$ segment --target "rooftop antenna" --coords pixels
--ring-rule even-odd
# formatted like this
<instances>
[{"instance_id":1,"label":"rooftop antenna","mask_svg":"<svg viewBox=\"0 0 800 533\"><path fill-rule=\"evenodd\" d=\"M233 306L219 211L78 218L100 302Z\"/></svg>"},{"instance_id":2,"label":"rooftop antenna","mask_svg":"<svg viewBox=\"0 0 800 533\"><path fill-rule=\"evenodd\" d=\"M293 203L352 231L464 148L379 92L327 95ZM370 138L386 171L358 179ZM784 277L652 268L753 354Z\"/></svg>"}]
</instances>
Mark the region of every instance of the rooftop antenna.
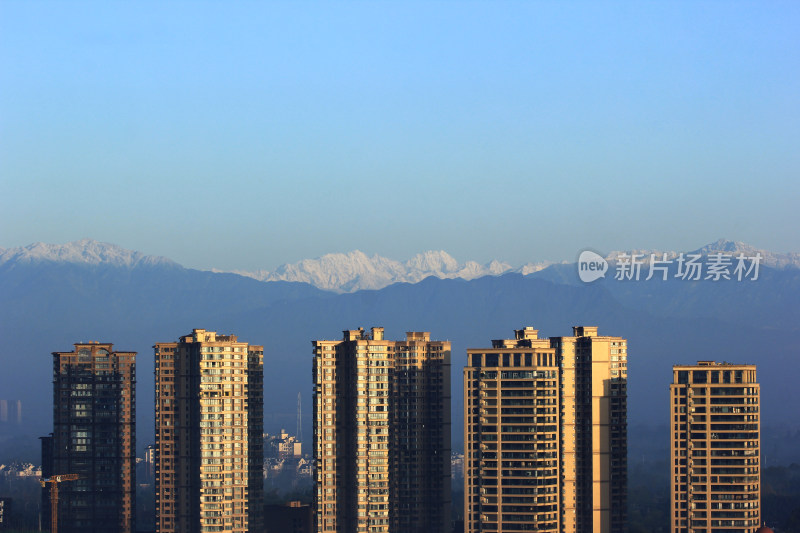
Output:
<instances>
[{"instance_id":1,"label":"rooftop antenna","mask_svg":"<svg viewBox=\"0 0 800 533\"><path fill-rule=\"evenodd\" d=\"M303 442L302 433L302 422L301 399L301 392L298 392L297 401L297 431L296 429L297 440L302 443Z\"/></svg>"}]
</instances>

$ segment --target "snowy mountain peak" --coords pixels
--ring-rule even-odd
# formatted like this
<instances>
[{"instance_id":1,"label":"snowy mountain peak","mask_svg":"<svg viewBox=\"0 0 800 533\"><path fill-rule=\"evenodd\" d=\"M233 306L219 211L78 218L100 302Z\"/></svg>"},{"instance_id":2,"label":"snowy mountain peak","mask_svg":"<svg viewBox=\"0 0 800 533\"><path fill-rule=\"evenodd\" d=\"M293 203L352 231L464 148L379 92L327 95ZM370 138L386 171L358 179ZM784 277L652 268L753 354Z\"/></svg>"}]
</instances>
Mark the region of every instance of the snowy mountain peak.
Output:
<instances>
[{"instance_id":1,"label":"snowy mountain peak","mask_svg":"<svg viewBox=\"0 0 800 533\"><path fill-rule=\"evenodd\" d=\"M699 254L703 256L719 253L731 255L743 254L748 257L753 257L761 253L761 260L760 264L777 269L790 268L800 268L800 253L779 253L762 250L743 242L720 239L688 253L692 254ZM668 259L676 259L681 252L673 251L637 249L625 251L613 251L606 256L607 261L616 261L621 254L630 255L635 254L649 258L650 254L654 254L659 258L665 253Z\"/></svg>"},{"instance_id":2,"label":"snowy mountain peak","mask_svg":"<svg viewBox=\"0 0 800 533\"><path fill-rule=\"evenodd\" d=\"M253 273L241 272L236 273L264 281L296 281L309 283L323 289L347 292L361 288L375 288L385 286L392 283L391 279L402 271L402 266L399 262L384 258L377 255L370 257L357 249L348 253L334 253L326 254L316 259L306 259L294 264L284 264L273 272L261 271Z\"/></svg>"},{"instance_id":3,"label":"snowy mountain peak","mask_svg":"<svg viewBox=\"0 0 800 533\"><path fill-rule=\"evenodd\" d=\"M460 265L457 260L444 251L427 251L416 255L404 263L407 269L424 271L448 273L453 272L458 270Z\"/></svg>"},{"instance_id":4,"label":"snowy mountain peak","mask_svg":"<svg viewBox=\"0 0 800 533\"><path fill-rule=\"evenodd\" d=\"M126 267L163 265L178 266L172 261L163 257L145 255L139 252L128 250L119 246L90 239L82 239L64 244L51 244L39 242L23 247L0 249L0 265L11 262L18 263L33 263L46 262L94 265L108 265L120 267Z\"/></svg>"},{"instance_id":5,"label":"snowy mountain peak","mask_svg":"<svg viewBox=\"0 0 800 533\"><path fill-rule=\"evenodd\" d=\"M728 253L735 253L754 254L761 251L754 247L745 243L738 241L732 241L723 239L719 239L718 241L708 244L693 252L694 253L706 254L723 252Z\"/></svg>"},{"instance_id":6,"label":"snowy mountain peak","mask_svg":"<svg viewBox=\"0 0 800 533\"><path fill-rule=\"evenodd\" d=\"M264 281L297 281L309 283L319 288L340 292L351 292L367 289L379 289L391 284L401 282L416 283L427 277L472 279L488 275L497 275L510 271L513 267L495 260L485 266L471 260L462 264L443 250L422 252L403 262L376 255L370 256L358 250L347 253L333 253L324 255L316 259L308 259L292 264L284 264L272 272L262 271L251 272L237 271L236 273Z\"/></svg>"},{"instance_id":7,"label":"snowy mountain peak","mask_svg":"<svg viewBox=\"0 0 800 533\"><path fill-rule=\"evenodd\" d=\"M734 255L742 254L749 257L753 257L757 254L761 254L761 264L774 268L780 269L789 268L800 268L800 253L779 253L762 250L743 242L720 239L693 252L705 255L716 253L724 253Z\"/></svg>"}]
</instances>

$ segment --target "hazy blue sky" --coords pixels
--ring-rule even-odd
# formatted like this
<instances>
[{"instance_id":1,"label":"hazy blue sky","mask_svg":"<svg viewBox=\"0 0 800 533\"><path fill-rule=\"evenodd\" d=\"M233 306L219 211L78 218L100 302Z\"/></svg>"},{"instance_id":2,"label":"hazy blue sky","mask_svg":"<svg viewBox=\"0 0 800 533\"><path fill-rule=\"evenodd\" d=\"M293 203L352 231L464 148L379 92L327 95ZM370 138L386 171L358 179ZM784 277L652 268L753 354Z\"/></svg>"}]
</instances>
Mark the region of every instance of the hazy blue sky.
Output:
<instances>
[{"instance_id":1,"label":"hazy blue sky","mask_svg":"<svg viewBox=\"0 0 800 533\"><path fill-rule=\"evenodd\" d=\"M654 246L688 251L722 236L778 251L800 251L800 4L796 2L249 2L0 2L0 248L92 237L202 268L266 268L330 252L356 249L402 259L426 249L445 249L459 259L502 259L514 264L543 259L574 259L580 248L611 249Z\"/></svg>"}]
</instances>

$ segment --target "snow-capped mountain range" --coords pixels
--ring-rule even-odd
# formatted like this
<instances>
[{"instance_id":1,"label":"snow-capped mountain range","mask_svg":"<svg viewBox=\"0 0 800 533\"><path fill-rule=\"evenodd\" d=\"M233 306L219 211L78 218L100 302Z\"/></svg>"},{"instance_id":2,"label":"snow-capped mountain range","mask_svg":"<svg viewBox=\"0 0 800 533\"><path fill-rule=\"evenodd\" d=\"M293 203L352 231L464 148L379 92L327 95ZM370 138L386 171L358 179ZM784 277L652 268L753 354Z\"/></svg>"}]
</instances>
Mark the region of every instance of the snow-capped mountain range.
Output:
<instances>
[{"instance_id":1,"label":"snow-capped mountain range","mask_svg":"<svg viewBox=\"0 0 800 533\"><path fill-rule=\"evenodd\" d=\"M509 264L495 260L483 265L474 261L459 262L445 251L429 251L418 254L406 261L399 261L376 255L370 256L358 250L347 253L336 253L328 254L316 259L308 259L292 264L284 264L272 272L261 270L253 272L235 271L235 273L263 281L300 281L309 283L319 288L339 292L351 292L368 289L379 289L394 283L403 282L416 283L427 277L471 279L515 271L527 274L544 269L552 263L532 263L516 269Z\"/></svg>"},{"instance_id":2,"label":"snow-capped mountain range","mask_svg":"<svg viewBox=\"0 0 800 533\"><path fill-rule=\"evenodd\" d=\"M429 276L445 279L459 278L467 280L516 272L525 275L541 271L556 263L552 262L528 263L519 267L497 260L484 264L473 261L460 262L444 251L429 251L418 254L406 261L400 261L355 250L348 253L334 253L281 266L273 271L232 271L237 274L265 282L276 281L305 282L321 289L342 293L363 290L376 290L398 282L416 283ZM101 265L129 268L147 266L180 267L176 262L164 257L147 255L112 244L83 239L62 245L37 243L24 247L0 249L0 266L41 262ZM707 255L713 253L744 254L751 257L760 252L763 265L779 269L800 267L800 253L776 253L758 249L745 243L721 239L692 252ZM667 254L668 258L675 258L679 252L652 250L630 250L625 252L615 251L606 255L606 260L613 261L621 254Z\"/></svg>"},{"instance_id":3,"label":"snow-capped mountain range","mask_svg":"<svg viewBox=\"0 0 800 533\"><path fill-rule=\"evenodd\" d=\"M757 254L761 255L760 264L776 269L793 268L800 268L800 253L777 253L759 249L744 242L719 239L718 241L706 245L698 249L684 253L706 256L718 253L735 256L741 254L747 257L753 257ZM614 251L606 255L605 259L609 261L615 261L619 256L624 254L629 256L634 254L649 258L651 254L655 254L659 259L664 253L670 259L675 259L681 252L671 251L637 249L625 251Z\"/></svg>"},{"instance_id":4,"label":"snow-capped mountain range","mask_svg":"<svg viewBox=\"0 0 800 533\"><path fill-rule=\"evenodd\" d=\"M239 274L263 281L300 281L309 283L319 288L339 292L353 292L366 289L379 289L396 282L416 283L427 277L473 279L485 276L515 272L526 275L540 271L556 263L552 262L528 263L518 268L496 259L484 265L471 260L461 263L444 251L429 251L419 254L404 262L386 258L378 255L369 256L357 250L352 252L328 254L316 259L307 259L296 263L283 265L271 272L263 270L253 272L234 271ZM744 254L751 257L760 252L762 258L761 264L775 268L800 267L800 253L775 253L758 249L745 243L721 239L692 252L706 255L713 253ZM613 251L606 255L606 260L613 261L622 254L638 254L648 257L652 253L660 257L665 252L670 260L677 257L680 252L652 250L630 250L626 251ZM560 264L569 264L565 260Z\"/></svg>"},{"instance_id":5,"label":"snow-capped mountain range","mask_svg":"<svg viewBox=\"0 0 800 533\"><path fill-rule=\"evenodd\" d=\"M22 264L42 262L69 263L91 265L103 265L132 268L139 266L180 266L166 257L147 255L134 251L128 250L119 246L90 239L82 239L64 244L50 244L38 242L25 247L19 247L4 249L0 248L0 265L9 264Z\"/></svg>"}]
</instances>

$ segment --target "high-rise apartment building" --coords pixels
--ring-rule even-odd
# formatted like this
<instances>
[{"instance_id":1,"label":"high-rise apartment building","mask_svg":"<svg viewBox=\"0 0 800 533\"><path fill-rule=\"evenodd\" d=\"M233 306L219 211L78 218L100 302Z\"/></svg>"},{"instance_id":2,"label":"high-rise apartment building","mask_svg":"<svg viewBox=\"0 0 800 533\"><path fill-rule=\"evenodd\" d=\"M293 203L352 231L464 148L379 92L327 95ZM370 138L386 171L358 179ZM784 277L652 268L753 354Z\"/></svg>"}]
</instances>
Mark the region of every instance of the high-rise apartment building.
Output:
<instances>
[{"instance_id":1,"label":"high-rise apartment building","mask_svg":"<svg viewBox=\"0 0 800 533\"><path fill-rule=\"evenodd\" d=\"M621 533L626 528L627 474L627 431L626 427L627 341L619 337L598 336L597 327L574 327L573 336L538 339L538 330L528 327L515 332L515 339L493 340L491 348L467 350L468 360L464 372L465 444L465 529L468 533L543 531L555 533Z\"/></svg>"},{"instance_id":2,"label":"high-rise apartment building","mask_svg":"<svg viewBox=\"0 0 800 533\"><path fill-rule=\"evenodd\" d=\"M77 474L80 478L59 485L58 526L61 533L135 533L135 352L119 352L109 343L75 343L73 352L54 352L53 435L42 440L43 462L43 478L64 474ZM44 524L50 522L49 486L43 489Z\"/></svg>"},{"instance_id":3,"label":"high-rise apartment building","mask_svg":"<svg viewBox=\"0 0 800 533\"><path fill-rule=\"evenodd\" d=\"M375 327L368 333L362 329L344 331L344 339L337 341L313 340L314 352L314 453L316 462L315 495L315 531L320 532L357 533L443 533L450 528L450 342L431 341L429 332L408 332L404 341L384 340L384 329Z\"/></svg>"},{"instance_id":4,"label":"high-rise apartment building","mask_svg":"<svg viewBox=\"0 0 800 533\"><path fill-rule=\"evenodd\" d=\"M696 365L678 365L673 367L673 382L670 387L672 496L671 501L671 532L676 533L752 533L758 531L760 523L760 389L756 379L756 365L741 365L701 361Z\"/></svg>"},{"instance_id":5,"label":"high-rise apartment building","mask_svg":"<svg viewBox=\"0 0 800 533\"><path fill-rule=\"evenodd\" d=\"M238 341L236 335L223 335L195 328L191 334L181 337L179 342L155 344L156 456L156 529L162 533L195 533L259 531L262 527L263 501L262 469L263 465L263 347Z\"/></svg>"},{"instance_id":6,"label":"high-rise apartment building","mask_svg":"<svg viewBox=\"0 0 800 533\"><path fill-rule=\"evenodd\" d=\"M620 337L598 335L598 327L574 327L572 337L550 337L550 343L556 350L561 368L561 425L563 493L562 506L563 532L621 533L627 529L627 341Z\"/></svg>"}]
</instances>

